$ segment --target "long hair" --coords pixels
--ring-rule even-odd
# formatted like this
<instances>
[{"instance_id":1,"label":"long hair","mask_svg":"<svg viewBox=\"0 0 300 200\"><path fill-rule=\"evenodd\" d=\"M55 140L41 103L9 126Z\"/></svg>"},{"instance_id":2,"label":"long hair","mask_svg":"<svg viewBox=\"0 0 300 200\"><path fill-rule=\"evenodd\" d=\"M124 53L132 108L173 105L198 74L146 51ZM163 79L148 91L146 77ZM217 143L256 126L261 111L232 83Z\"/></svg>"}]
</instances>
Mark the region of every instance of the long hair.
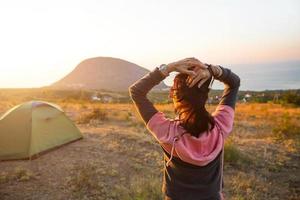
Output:
<instances>
[{"instance_id":1,"label":"long hair","mask_svg":"<svg viewBox=\"0 0 300 200\"><path fill-rule=\"evenodd\" d=\"M197 137L201 136L199 135L214 128L215 123L214 119L206 109L205 105L208 98L209 88L210 83L212 78L208 79L199 89L196 83L192 88L187 86L186 81L189 75L180 73L176 75L174 79L174 83L170 91L170 95L176 103L175 112L179 117L180 125L193 136Z\"/></svg>"}]
</instances>

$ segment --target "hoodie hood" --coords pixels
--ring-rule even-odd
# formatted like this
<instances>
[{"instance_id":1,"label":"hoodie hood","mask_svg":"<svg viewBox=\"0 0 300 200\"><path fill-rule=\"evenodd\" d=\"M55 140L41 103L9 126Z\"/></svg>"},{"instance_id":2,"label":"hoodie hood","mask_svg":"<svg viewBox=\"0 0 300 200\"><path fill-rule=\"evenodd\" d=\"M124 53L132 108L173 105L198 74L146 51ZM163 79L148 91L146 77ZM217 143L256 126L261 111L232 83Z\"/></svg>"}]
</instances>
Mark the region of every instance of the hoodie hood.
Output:
<instances>
[{"instance_id":1,"label":"hoodie hood","mask_svg":"<svg viewBox=\"0 0 300 200\"><path fill-rule=\"evenodd\" d=\"M211 130L207 132L203 133L197 138L188 133L179 123L178 118L172 119L166 118L165 114L161 112L157 112L149 121L147 124L147 128L165 150L173 156L177 157L184 161L195 165L202 166L206 165L215 159L223 148L224 144L224 140L232 130L234 114L234 110L229 106L223 105L219 105L216 110L212 115L215 120L215 127Z\"/></svg>"}]
</instances>

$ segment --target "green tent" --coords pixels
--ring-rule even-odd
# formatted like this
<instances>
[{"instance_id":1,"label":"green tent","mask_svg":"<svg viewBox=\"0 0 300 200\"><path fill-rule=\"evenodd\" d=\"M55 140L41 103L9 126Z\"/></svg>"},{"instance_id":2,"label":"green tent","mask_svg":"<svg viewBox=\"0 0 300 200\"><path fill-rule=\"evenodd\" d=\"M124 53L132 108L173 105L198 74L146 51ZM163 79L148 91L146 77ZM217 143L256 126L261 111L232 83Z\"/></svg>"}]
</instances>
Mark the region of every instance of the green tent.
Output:
<instances>
[{"instance_id":1,"label":"green tent","mask_svg":"<svg viewBox=\"0 0 300 200\"><path fill-rule=\"evenodd\" d=\"M17 106L11 109L0 118L0 160L20 159L31 158L41 153L59 146L82 138L82 135L79 130L58 106L47 102L39 101L31 101Z\"/></svg>"}]
</instances>

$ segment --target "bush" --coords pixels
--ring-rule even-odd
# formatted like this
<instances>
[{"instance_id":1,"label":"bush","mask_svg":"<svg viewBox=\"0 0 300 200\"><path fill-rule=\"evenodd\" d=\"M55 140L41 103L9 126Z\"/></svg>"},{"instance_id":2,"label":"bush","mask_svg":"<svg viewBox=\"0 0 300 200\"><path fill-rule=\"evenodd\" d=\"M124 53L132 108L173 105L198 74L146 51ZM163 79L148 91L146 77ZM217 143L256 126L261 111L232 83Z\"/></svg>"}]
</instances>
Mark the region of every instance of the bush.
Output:
<instances>
[{"instance_id":1,"label":"bush","mask_svg":"<svg viewBox=\"0 0 300 200\"><path fill-rule=\"evenodd\" d=\"M239 165L249 164L250 163L250 159L245 155L230 141L229 141L225 143L224 152L224 161L230 163L230 164Z\"/></svg>"},{"instance_id":2,"label":"bush","mask_svg":"<svg viewBox=\"0 0 300 200\"><path fill-rule=\"evenodd\" d=\"M104 192L105 194L105 185L104 185L100 175L98 172L98 169L96 165L92 163L81 163L81 164L74 166L75 167L71 170L71 174L70 176L66 178L66 186L71 189L73 195L81 198L85 197L90 198L88 197L103 195Z\"/></svg>"},{"instance_id":3,"label":"bush","mask_svg":"<svg viewBox=\"0 0 300 200\"><path fill-rule=\"evenodd\" d=\"M93 111L85 115L80 117L79 122L80 123L90 123L91 120L97 120L104 121L108 119L108 115L107 112L98 108L99 109L94 108L96 109L93 109Z\"/></svg>"},{"instance_id":4,"label":"bush","mask_svg":"<svg viewBox=\"0 0 300 200\"><path fill-rule=\"evenodd\" d=\"M288 115L284 115L280 120L280 121L276 123L276 124L273 128L273 135L276 139L280 140L289 139L300 139L300 125L299 125L295 122L293 118L292 118Z\"/></svg>"},{"instance_id":5,"label":"bush","mask_svg":"<svg viewBox=\"0 0 300 200\"><path fill-rule=\"evenodd\" d=\"M293 104L297 106L300 106L300 94L295 92L288 92L284 94L282 98L283 98L284 103Z\"/></svg>"},{"instance_id":6,"label":"bush","mask_svg":"<svg viewBox=\"0 0 300 200\"><path fill-rule=\"evenodd\" d=\"M8 173L9 172L4 172L0 173L0 183L6 183L10 181L17 181L19 182L28 181L35 178L33 172L27 169L19 167L16 167L12 172Z\"/></svg>"},{"instance_id":7,"label":"bush","mask_svg":"<svg viewBox=\"0 0 300 200\"><path fill-rule=\"evenodd\" d=\"M30 170L18 167L16 168L15 168L13 176L14 176L15 180L20 181L27 181L34 178L34 174Z\"/></svg>"},{"instance_id":8,"label":"bush","mask_svg":"<svg viewBox=\"0 0 300 200\"><path fill-rule=\"evenodd\" d=\"M0 175L0 184L5 183L7 183L9 180L9 174L6 172L1 172Z\"/></svg>"}]
</instances>

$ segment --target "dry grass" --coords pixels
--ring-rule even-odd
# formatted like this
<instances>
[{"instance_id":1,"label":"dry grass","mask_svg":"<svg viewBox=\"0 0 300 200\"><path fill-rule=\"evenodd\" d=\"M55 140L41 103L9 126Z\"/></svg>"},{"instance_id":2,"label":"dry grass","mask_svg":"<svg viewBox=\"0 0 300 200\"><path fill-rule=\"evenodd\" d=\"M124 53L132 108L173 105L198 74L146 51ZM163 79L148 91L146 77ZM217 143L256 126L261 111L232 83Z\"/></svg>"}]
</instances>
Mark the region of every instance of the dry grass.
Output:
<instances>
[{"instance_id":1,"label":"dry grass","mask_svg":"<svg viewBox=\"0 0 300 200\"><path fill-rule=\"evenodd\" d=\"M36 178L33 172L29 169L23 168L18 166L12 170L3 172L0 173L0 184L6 184L12 182L22 182L32 180Z\"/></svg>"},{"instance_id":2,"label":"dry grass","mask_svg":"<svg viewBox=\"0 0 300 200\"><path fill-rule=\"evenodd\" d=\"M86 114L80 115L79 120L78 118L77 123L81 124L81 123L85 124L83 123L94 123L100 121L104 121L108 120L108 115L107 111L101 108L92 108L94 109L90 112Z\"/></svg>"},{"instance_id":3,"label":"dry grass","mask_svg":"<svg viewBox=\"0 0 300 200\"><path fill-rule=\"evenodd\" d=\"M151 176L145 176L147 177L141 176L143 177L134 177L130 179L128 184L126 187L122 186L116 186L116 191L117 195L116 195L118 199L127 200L143 200L145 199L160 200L163 198L161 192L161 182L159 177Z\"/></svg>"},{"instance_id":4,"label":"dry grass","mask_svg":"<svg viewBox=\"0 0 300 200\"><path fill-rule=\"evenodd\" d=\"M76 102L56 101L73 120L77 122L84 135L84 139L44 155L34 161L10 161L0 163L0 196L4 199L119 199L125 200L161 199L162 159L162 152L159 146L149 134L132 104L103 104L80 101ZM300 108L286 107L274 104L237 104L234 129L225 145L225 194L228 199L240 200L265 199L284 199L295 200L300 196L299 186L300 182L299 152L299 138ZM157 104L156 107L170 117L174 117L173 104ZM0 102L2 113L14 104L8 100ZM215 106L208 106L209 111L214 111Z\"/></svg>"}]
</instances>

